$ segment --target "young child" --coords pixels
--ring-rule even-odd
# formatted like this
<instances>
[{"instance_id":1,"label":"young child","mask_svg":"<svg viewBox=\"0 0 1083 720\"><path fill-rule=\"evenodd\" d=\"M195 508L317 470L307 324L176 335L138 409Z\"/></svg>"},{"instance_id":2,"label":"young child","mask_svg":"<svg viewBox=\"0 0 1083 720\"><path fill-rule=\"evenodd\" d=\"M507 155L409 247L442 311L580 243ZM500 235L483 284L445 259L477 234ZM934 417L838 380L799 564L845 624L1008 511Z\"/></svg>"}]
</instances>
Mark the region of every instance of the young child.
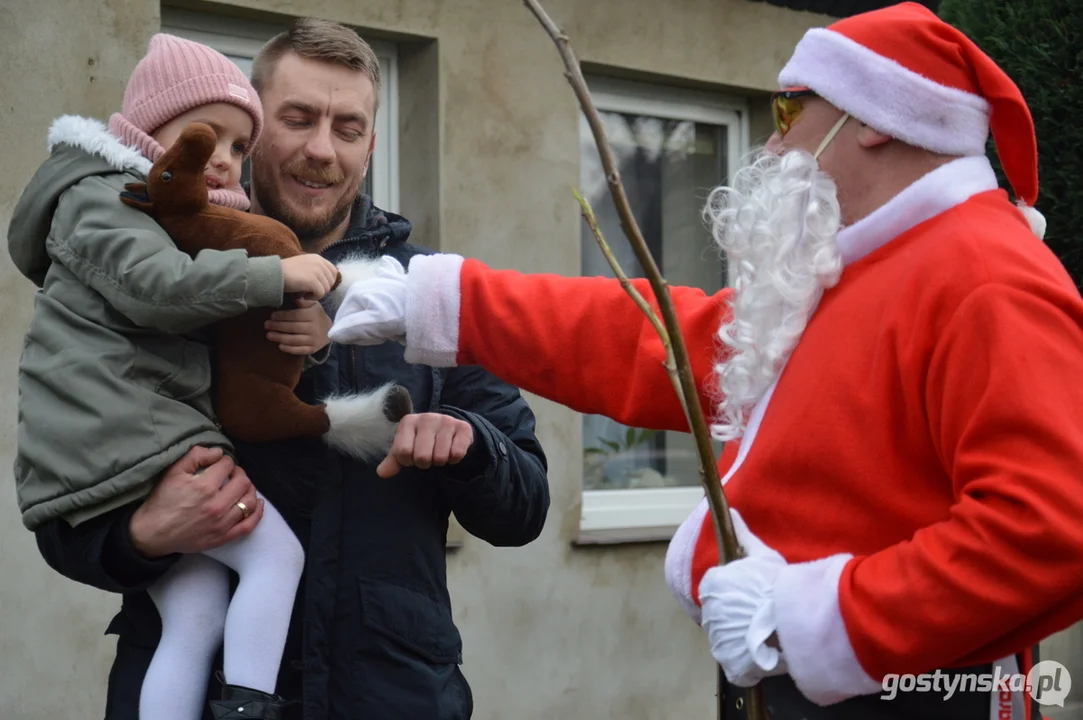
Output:
<instances>
[{"instance_id":1,"label":"young child","mask_svg":"<svg viewBox=\"0 0 1083 720\"><path fill-rule=\"evenodd\" d=\"M156 478L194 446L232 447L217 425L211 402L210 352L198 331L214 321L243 313L249 308L282 306L285 293L302 293L316 301L326 294L336 278L336 266L316 255L250 258L243 251L203 252L193 258L181 252L150 217L120 202L125 183L143 181L151 165L193 120L207 123L217 132L218 146L204 173L211 202L246 210L250 204L239 183L242 164L258 139L263 123L260 101L244 74L223 55L205 46L166 34L155 35L127 85L122 109L105 126L94 120L66 115L55 122L49 135L50 156L30 182L15 210L9 231L10 254L22 273L40 287L20 363L17 477L19 506L28 529L59 516L76 525L149 494ZM226 546L181 558L149 592L162 618L162 638L145 678L140 701L141 720L199 720L215 653L224 639L224 694L210 703L215 718L278 718L283 701L274 692L295 594L304 563L302 547L277 510L264 500L264 515L251 534ZM240 583L230 601L228 566L239 573ZM237 506L238 522L255 509ZM315 324L301 333L321 335Z\"/></svg>"}]
</instances>

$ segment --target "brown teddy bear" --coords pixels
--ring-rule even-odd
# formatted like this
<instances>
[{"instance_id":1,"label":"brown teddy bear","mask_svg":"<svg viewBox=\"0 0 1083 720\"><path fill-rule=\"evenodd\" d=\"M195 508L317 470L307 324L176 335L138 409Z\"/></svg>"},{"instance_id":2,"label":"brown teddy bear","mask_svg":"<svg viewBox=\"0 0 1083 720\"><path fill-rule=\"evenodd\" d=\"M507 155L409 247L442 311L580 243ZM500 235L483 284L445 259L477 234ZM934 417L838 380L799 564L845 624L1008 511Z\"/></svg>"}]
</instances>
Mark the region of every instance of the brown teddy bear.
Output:
<instances>
[{"instance_id":1,"label":"brown teddy bear","mask_svg":"<svg viewBox=\"0 0 1083 720\"><path fill-rule=\"evenodd\" d=\"M308 405L293 394L304 367L305 358L280 351L278 344L267 339L265 325L274 308L253 308L238 316L219 321L213 325L213 340L216 348L215 409L224 433L245 442L270 442L299 437L326 436L331 446L369 461L388 451L399 419L413 411L410 395L403 386L388 384L369 393L329 400L323 405ZM203 250L244 249L251 257L276 255L285 259L305 252L294 232L274 219L210 203L203 173L218 141L214 131L204 123L192 123L152 167L145 183L128 184L121 201L152 216L172 238L177 247L193 257Z\"/></svg>"}]
</instances>

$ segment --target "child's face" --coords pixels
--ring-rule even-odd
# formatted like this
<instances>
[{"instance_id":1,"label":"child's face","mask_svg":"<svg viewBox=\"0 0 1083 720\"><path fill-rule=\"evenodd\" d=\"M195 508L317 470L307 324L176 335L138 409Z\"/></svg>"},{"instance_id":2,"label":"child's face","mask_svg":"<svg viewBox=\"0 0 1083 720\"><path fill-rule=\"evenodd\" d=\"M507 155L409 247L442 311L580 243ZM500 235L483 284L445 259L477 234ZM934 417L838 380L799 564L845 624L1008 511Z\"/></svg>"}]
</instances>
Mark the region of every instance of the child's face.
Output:
<instances>
[{"instance_id":1,"label":"child's face","mask_svg":"<svg viewBox=\"0 0 1083 720\"><path fill-rule=\"evenodd\" d=\"M201 122L210 126L216 133L218 141L215 151L205 169L205 178L208 189L239 187L242 168L243 152L248 145L254 128L252 118L247 112L235 105L227 103L215 103L195 108L171 120L153 133L153 137L167 151L191 122Z\"/></svg>"}]
</instances>

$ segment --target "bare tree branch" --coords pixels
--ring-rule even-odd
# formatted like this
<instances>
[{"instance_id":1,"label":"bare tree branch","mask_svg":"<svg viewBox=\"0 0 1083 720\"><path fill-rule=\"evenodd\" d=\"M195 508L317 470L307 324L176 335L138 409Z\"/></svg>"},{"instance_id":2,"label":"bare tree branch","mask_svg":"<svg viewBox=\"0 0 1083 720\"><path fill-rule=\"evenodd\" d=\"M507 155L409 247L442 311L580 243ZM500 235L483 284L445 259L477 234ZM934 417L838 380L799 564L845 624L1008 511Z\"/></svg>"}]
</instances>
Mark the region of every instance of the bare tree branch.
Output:
<instances>
[{"instance_id":1,"label":"bare tree branch","mask_svg":"<svg viewBox=\"0 0 1083 720\"><path fill-rule=\"evenodd\" d=\"M648 301L631 285L601 233L592 210L580 193L575 193L587 222L603 253L625 290L647 316L658 333L666 349L666 368L680 400L694 437L700 462L700 479L708 499L717 538L721 565L744 556L744 552L737 540L717 469L715 457L683 337L667 284L652 256L638 226L621 181L618 167L604 130L603 122L595 106L568 37L548 15L537 0L523 0L556 45L565 67L565 76L572 88L587 119L596 143L621 226L652 288L664 321L662 328ZM761 687L757 685L749 694L749 717L755 720L764 720L766 716ZM718 667L718 716L723 718L724 674Z\"/></svg>"},{"instance_id":2,"label":"bare tree branch","mask_svg":"<svg viewBox=\"0 0 1083 720\"><path fill-rule=\"evenodd\" d=\"M678 396L687 417L688 411L677 370L670 337L662 322L649 303L633 285L620 265L604 237L597 222L596 217L589 203L576 188L572 190L580 205L583 216L603 254L623 288L650 321L661 340L666 352L666 359L663 364Z\"/></svg>"},{"instance_id":3,"label":"bare tree branch","mask_svg":"<svg viewBox=\"0 0 1083 720\"><path fill-rule=\"evenodd\" d=\"M672 347L687 415L701 462L701 474L718 534L720 554L723 563L738 557L740 552L718 473L707 427L675 309L668 291L668 287L643 238L624 190L615 158L604 131L602 120L593 102L568 38L551 19L536 0L523 0L526 5L540 22L555 43L566 68L565 75L572 87L586 116L597 144L611 193L620 218L621 226L647 276L659 305Z\"/></svg>"}]
</instances>

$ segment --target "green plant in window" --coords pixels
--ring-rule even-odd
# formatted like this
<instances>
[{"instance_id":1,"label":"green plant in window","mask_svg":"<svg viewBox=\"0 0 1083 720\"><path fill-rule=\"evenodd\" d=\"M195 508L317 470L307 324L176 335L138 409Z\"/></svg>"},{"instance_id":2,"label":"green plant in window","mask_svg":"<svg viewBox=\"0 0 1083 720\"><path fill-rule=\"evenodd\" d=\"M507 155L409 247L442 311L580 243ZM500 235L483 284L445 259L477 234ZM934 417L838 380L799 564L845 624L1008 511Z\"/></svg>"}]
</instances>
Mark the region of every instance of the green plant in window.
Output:
<instances>
[{"instance_id":1,"label":"green plant in window","mask_svg":"<svg viewBox=\"0 0 1083 720\"><path fill-rule=\"evenodd\" d=\"M600 438L598 442L605 447L594 446L585 448L584 453L588 455L599 455L608 456L620 454L631 450L650 441L658 434L658 430L627 428L623 442Z\"/></svg>"}]
</instances>

